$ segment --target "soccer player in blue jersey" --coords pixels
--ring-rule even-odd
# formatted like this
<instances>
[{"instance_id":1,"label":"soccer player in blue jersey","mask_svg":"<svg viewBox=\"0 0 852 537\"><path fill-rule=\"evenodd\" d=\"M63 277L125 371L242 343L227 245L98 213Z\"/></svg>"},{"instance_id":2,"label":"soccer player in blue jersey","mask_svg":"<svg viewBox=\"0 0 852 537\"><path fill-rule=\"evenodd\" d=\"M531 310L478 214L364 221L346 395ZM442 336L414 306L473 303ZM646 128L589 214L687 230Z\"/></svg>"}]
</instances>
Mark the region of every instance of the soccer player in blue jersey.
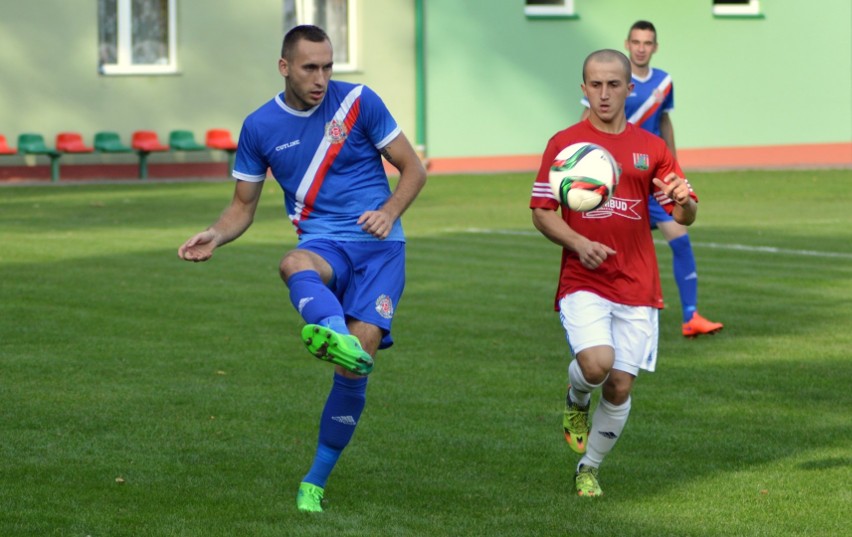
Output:
<instances>
[{"instance_id":1,"label":"soccer player in blue jersey","mask_svg":"<svg viewBox=\"0 0 852 537\"><path fill-rule=\"evenodd\" d=\"M663 70L652 68L649 61L657 50L656 29L651 22L640 20L631 26L625 45L631 65L633 89L625 102L625 113L629 122L663 138L675 158L676 154L673 127L669 113L674 109L674 94L671 76ZM696 263L689 236L686 227L678 223L659 206L652 196L648 201L652 227L660 230L672 250L674 278L678 287L682 311L682 334L686 337L696 337L700 335L717 333L724 324L710 321L697 312L698 286ZM588 117L588 101L584 98L580 101L585 107L583 119Z\"/></svg>"},{"instance_id":2,"label":"soccer player in blue jersey","mask_svg":"<svg viewBox=\"0 0 852 537\"><path fill-rule=\"evenodd\" d=\"M215 249L239 237L252 223L268 168L284 192L284 205L298 237L298 245L284 255L278 271L289 289L290 299L306 323L300 335L311 354L335 365L332 387L320 419L318 448L311 468L301 483L296 497L297 509L306 512L321 512L326 481L353 434L365 405L367 380L377 351L391 346L391 322L404 287L405 241L400 219L425 184L426 173L420 159L378 95L366 86L331 80L334 50L326 33L319 27L304 24L289 31L283 41L279 70L285 81L285 89L246 118L239 137L233 175L237 181L232 202L213 225L190 238L177 252L182 259L196 262L209 260ZM392 192L382 162L382 156L401 173L396 187Z\"/></svg>"}]
</instances>

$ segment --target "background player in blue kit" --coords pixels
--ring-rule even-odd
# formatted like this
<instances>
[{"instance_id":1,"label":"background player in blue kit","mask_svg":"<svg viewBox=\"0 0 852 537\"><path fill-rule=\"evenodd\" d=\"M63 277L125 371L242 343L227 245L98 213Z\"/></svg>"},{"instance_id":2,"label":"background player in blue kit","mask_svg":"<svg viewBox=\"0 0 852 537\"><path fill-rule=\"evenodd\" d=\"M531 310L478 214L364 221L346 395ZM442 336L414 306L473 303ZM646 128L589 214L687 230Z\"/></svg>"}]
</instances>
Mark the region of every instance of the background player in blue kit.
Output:
<instances>
[{"instance_id":1,"label":"background player in blue kit","mask_svg":"<svg viewBox=\"0 0 852 537\"><path fill-rule=\"evenodd\" d=\"M186 261L207 261L217 248L239 237L251 225L268 168L285 193L285 208L299 238L298 246L285 254L278 269L289 289L290 299L307 324L302 330L302 339L312 355L335 364L333 384L320 420L318 449L312 466L300 485L296 500L298 509L308 512L321 512L326 481L353 434L365 404L367 378L378 350L392 345L391 322L405 283L405 240L399 219L425 185L426 173L417 154L379 97L366 86L332 81L333 49L327 34L317 26L303 25L290 30L283 40L279 70L285 81L285 89L246 118L240 134L233 175L237 179L233 200L213 226L193 236L179 248L179 256ZM400 178L392 193L382 163L382 156L400 171Z\"/></svg>"},{"instance_id":2,"label":"background player in blue kit","mask_svg":"<svg viewBox=\"0 0 852 537\"><path fill-rule=\"evenodd\" d=\"M657 50L656 29L651 22L639 20L632 25L625 43L631 65L633 90L626 100L625 111L628 121L662 138L676 159L676 152L673 128L669 113L674 107L674 94L671 76L664 71L650 67L650 60ZM696 263L689 236L686 227L678 223L660 207L659 203L651 197L649 204L651 227L659 229L670 246L673 256L673 273L679 292L682 310L682 333L686 338L718 332L724 324L710 321L697 312L698 286ZM588 117L588 101L585 97L580 101L585 107L582 118Z\"/></svg>"}]
</instances>

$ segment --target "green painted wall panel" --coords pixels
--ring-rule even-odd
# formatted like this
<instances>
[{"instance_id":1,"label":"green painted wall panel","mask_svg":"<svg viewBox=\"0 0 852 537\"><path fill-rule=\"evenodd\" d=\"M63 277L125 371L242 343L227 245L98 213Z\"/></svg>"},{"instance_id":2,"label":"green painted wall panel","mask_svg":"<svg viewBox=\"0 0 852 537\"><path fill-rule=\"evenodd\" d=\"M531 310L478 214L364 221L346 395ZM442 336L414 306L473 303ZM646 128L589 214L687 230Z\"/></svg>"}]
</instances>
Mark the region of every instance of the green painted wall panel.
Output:
<instances>
[{"instance_id":1,"label":"green painted wall panel","mask_svg":"<svg viewBox=\"0 0 852 537\"><path fill-rule=\"evenodd\" d=\"M637 19L650 19L658 28L660 49L653 63L671 72L675 80L676 108L672 115L679 148L744 146L852 141L852 4L847 0L823 0L809 3L791 0L761 1L765 19L722 19L711 16L711 2L689 1L575 0L579 19L525 19L521 2L433 0L426 3L428 76L427 145L430 157L448 157L540 153L550 135L578 119L582 61L589 52L603 47L622 50L628 27Z\"/></svg>"}]
</instances>

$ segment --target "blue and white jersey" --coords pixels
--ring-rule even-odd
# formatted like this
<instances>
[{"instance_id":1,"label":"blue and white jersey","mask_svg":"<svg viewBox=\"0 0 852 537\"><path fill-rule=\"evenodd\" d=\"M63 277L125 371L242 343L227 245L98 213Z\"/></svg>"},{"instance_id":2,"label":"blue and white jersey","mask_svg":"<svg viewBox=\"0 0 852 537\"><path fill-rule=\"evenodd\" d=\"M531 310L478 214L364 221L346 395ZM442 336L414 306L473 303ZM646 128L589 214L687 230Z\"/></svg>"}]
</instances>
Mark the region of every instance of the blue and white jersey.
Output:
<instances>
[{"instance_id":1,"label":"blue and white jersey","mask_svg":"<svg viewBox=\"0 0 852 537\"><path fill-rule=\"evenodd\" d=\"M401 130L379 96L366 86L331 80L321 103L303 112L286 106L283 91L245 119L240 135L233 173L236 179L255 182L264 181L269 168L284 192L285 207L301 241L319 238L368 241L379 240L361 229L356 220L366 211L379 209L392 194L379 152L400 134ZM401 223L397 219L387 240L404 241Z\"/></svg>"},{"instance_id":2,"label":"blue and white jersey","mask_svg":"<svg viewBox=\"0 0 852 537\"><path fill-rule=\"evenodd\" d=\"M641 79L633 75L632 80L634 84L634 89L625 101L625 113L629 122L636 125L660 137L660 122L662 114L667 113L674 109L674 98L672 78L669 74L661 70L651 68L647 77Z\"/></svg>"},{"instance_id":3,"label":"blue and white jersey","mask_svg":"<svg viewBox=\"0 0 852 537\"><path fill-rule=\"evenodd\" d=\"M628 121L660 137L660 121L662 114L667 113L674 109L674 96L672 78L668 73L659 69L651 68L647 77L641 79L632 74L633 90L626 100L625 105L625 112ZM588 108L589 103L585 96L581 100L581 104Z\"/></svg>"}]
</instances>

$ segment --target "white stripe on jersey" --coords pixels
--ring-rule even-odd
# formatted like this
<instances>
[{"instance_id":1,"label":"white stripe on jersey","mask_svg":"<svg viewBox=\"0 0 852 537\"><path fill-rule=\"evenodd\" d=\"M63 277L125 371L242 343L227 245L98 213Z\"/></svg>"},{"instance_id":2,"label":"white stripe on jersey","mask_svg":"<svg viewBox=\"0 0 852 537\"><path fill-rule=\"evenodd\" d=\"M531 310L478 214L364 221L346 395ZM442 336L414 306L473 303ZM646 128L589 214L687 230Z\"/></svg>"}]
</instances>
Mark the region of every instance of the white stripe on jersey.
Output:
<instances>
[{"instance_id":1,"label":"white stripe on jersey","mask_svg":"<svg viewBox=\"0 0 852 537\"><path fill-rule=\"evenodd\" d=\"M300 216L305 206L304 202L307 194L315 180L317 171L325 158L331 145L327 138L324 136L315 153L307 169L300 182L295 194L295 200L294 213L289 216L291 221L295 224L300 220ZM353 105L360 96L364 86L358 85L350 91L348 95L344 98L332 119L342 124Z\"/></svg>"},{"instance_id":2,"label":"white stripe on jersey","mask_svg":"<svg viewBox=\"0 0 852 537\"><path fill-rule=\"evenodd\" d=\"M628 118L628 122L635 124L641 119L646 112L656 104L656 100L655 95L657 91L665 92L665 91L672 83L671 75L668 75L659 83L655 89L642 105Z\"/></svg>"},{"instance_id":3,"label":"white stripe on jersey","mask_svg":"<svg viewBox=\"0 0 852 537\"><path fill-rule=\"evenodd\" d=\"M532 198L548 198L553 200L557 200L552 190L551 186L547 183L537 181L533 183L532 194Z\"/></svg>"}]
</instances>

